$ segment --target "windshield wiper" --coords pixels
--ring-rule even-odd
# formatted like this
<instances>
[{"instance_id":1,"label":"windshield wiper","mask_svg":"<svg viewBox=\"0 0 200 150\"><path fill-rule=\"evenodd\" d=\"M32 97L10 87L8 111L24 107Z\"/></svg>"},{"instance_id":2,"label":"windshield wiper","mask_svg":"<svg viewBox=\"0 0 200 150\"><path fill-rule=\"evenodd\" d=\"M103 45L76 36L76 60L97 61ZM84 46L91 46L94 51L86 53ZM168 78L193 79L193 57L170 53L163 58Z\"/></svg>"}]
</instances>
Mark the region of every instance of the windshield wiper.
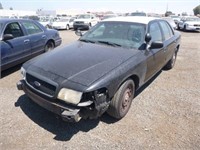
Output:
<instances>
[{"instance_id":1,"label":"windshield wiper","mask_svg":"<svg viewBox=\"0 0 200 150\"><path fill-rule=\"evenodd\" d=\"M78 40L84 42L89 43L95 43L95 41L84 39L82 39Z\"/></svg>"},{"instance_id":2,"label":"windshield wiper","mask_svg":"<svg viewBox=\"0 0 200 150\"><path fill-rule=\"evenodd\" d=\"M120 47L122 47L122 45L115 43L107 41L96 41L96 43L102 43L108 45Z\"/></svg>"}]
</instances>

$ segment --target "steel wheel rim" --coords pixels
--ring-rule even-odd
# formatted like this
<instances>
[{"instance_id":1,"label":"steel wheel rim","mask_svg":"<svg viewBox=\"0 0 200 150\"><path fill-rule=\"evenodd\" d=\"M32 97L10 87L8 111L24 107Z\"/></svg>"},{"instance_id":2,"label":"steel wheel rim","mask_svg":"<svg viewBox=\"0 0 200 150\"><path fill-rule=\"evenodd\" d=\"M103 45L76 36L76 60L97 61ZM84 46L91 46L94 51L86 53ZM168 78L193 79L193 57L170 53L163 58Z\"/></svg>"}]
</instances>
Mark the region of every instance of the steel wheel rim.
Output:
<instances>
[{"instance_id":1,"label":"steel wheel rim","mask_svg":"<svg viewBox=\"0 0 200 150\"><path fill-rule=\"evenodd\" d=\"M132 100L133 94L133 88L130 84L125 91L123 95L121 107L120 109L122 113L126 113L130 106Z\"/></svg>"}]
</instances>

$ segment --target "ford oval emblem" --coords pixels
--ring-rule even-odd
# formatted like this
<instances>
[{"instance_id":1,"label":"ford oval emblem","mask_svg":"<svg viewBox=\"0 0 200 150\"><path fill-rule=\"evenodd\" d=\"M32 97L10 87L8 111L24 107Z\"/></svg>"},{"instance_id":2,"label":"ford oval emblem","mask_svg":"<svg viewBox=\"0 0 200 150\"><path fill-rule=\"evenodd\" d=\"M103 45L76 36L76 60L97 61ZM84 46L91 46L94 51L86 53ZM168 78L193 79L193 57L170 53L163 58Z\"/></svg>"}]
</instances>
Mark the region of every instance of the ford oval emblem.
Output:
<instances>
[{"instance_id":1,"label":"ford oval emblem","mask_svg":"<svg viewBox=\"0 0 200 150\"><path fill-rule=\"evenodd\" d=\"M34 81L34 84L36 87L40 87L41 85L38 81Z\"/></svg>"}]
</instances>

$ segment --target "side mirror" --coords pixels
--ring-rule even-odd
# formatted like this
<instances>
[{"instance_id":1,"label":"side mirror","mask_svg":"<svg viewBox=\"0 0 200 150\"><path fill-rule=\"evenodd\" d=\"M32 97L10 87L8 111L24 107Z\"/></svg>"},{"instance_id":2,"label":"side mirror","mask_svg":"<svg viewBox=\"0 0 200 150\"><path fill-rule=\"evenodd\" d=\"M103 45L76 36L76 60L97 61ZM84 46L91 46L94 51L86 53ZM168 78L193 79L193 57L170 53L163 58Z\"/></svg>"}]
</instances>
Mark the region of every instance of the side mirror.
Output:
<instances>
[{"instance_id":1,"label":"side mirror","mask_svg":"<svg viewBox=\"0 0 200 150\"><path fill-rule=\"evenodd\" d=\"M151 43L150 48L151 49L162 48L163 46L163 42L159 41L155 41Z\"/></svg>"},{"instance_id":2,"label":"side mirror","mask_svg":"<svg viewBox=\"0 0 200 150\"><path fill-rule=\"evenodd\" d=\"M5 34L4 36L3 34L3 39L4 41L9 40L14 38L15 37L11 34Z\"/></svg>"},{"instance_id":3,"label":"side mirror","mask_svg":"<svg viewBox=\"0 0 200 150\"><path fill-rule=\"evenodd\" d=\"M81 31L80 30L76 30L75 33L77 36L82 36L83 35Z\"/></svg>"},{"instance_id":4,"label":"side mirror","mask_svg":"<svg viewBox=\"0 0 200 150\"><path fill-rule=\"evenodd\" d=\"M148 44L151 40L151 36L148 32L145 37L146 44L147 42Z\"/></svg>"}]
</instances>

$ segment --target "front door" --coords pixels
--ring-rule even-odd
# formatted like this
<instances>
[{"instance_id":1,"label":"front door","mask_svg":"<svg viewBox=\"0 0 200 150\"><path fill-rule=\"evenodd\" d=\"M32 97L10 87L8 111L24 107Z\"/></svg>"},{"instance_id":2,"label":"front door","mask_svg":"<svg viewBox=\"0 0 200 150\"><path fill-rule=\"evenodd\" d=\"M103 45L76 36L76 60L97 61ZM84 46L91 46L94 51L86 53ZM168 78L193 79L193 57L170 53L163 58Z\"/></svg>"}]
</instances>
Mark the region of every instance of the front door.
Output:
<instances>
[{"instance_id":1,"label":"front door","mask_svg":"<svg viewBox=\"0 0 200 150\"><path fill-rule=\"evenodd\" d=\"M17 22L12 22L14 23L10 23L6 26L4 32L3 30L2 40L0 41L1 49L1 64L2 66L19 60L26 56L31 54L31 50L30 41L24 34L24 33L21 28L19 23ZM13 39L5 40L3 39L6 34L11 34L13 37Z\"/></svg>"},{"instance_id":2,"label":"front door","mask_svg":"<svg viewBox=\"0 0 200 150\"><path fill-rule=\"evenodd\" d=\"M147 58L147 66L146 77L145 79L147 80L153 76L153 75L159 71L164 63L165 59L165 55L164 53L165 47L161 48L155 49L150 49L146 52L145 53L145 54ZM162 42L163 40L162 33L160 29L159 24L156 22L154 22L149 25L149 32L152 38L150 42L150 43L154 41L160 41Z\"/></svg>"}]
</instances>

